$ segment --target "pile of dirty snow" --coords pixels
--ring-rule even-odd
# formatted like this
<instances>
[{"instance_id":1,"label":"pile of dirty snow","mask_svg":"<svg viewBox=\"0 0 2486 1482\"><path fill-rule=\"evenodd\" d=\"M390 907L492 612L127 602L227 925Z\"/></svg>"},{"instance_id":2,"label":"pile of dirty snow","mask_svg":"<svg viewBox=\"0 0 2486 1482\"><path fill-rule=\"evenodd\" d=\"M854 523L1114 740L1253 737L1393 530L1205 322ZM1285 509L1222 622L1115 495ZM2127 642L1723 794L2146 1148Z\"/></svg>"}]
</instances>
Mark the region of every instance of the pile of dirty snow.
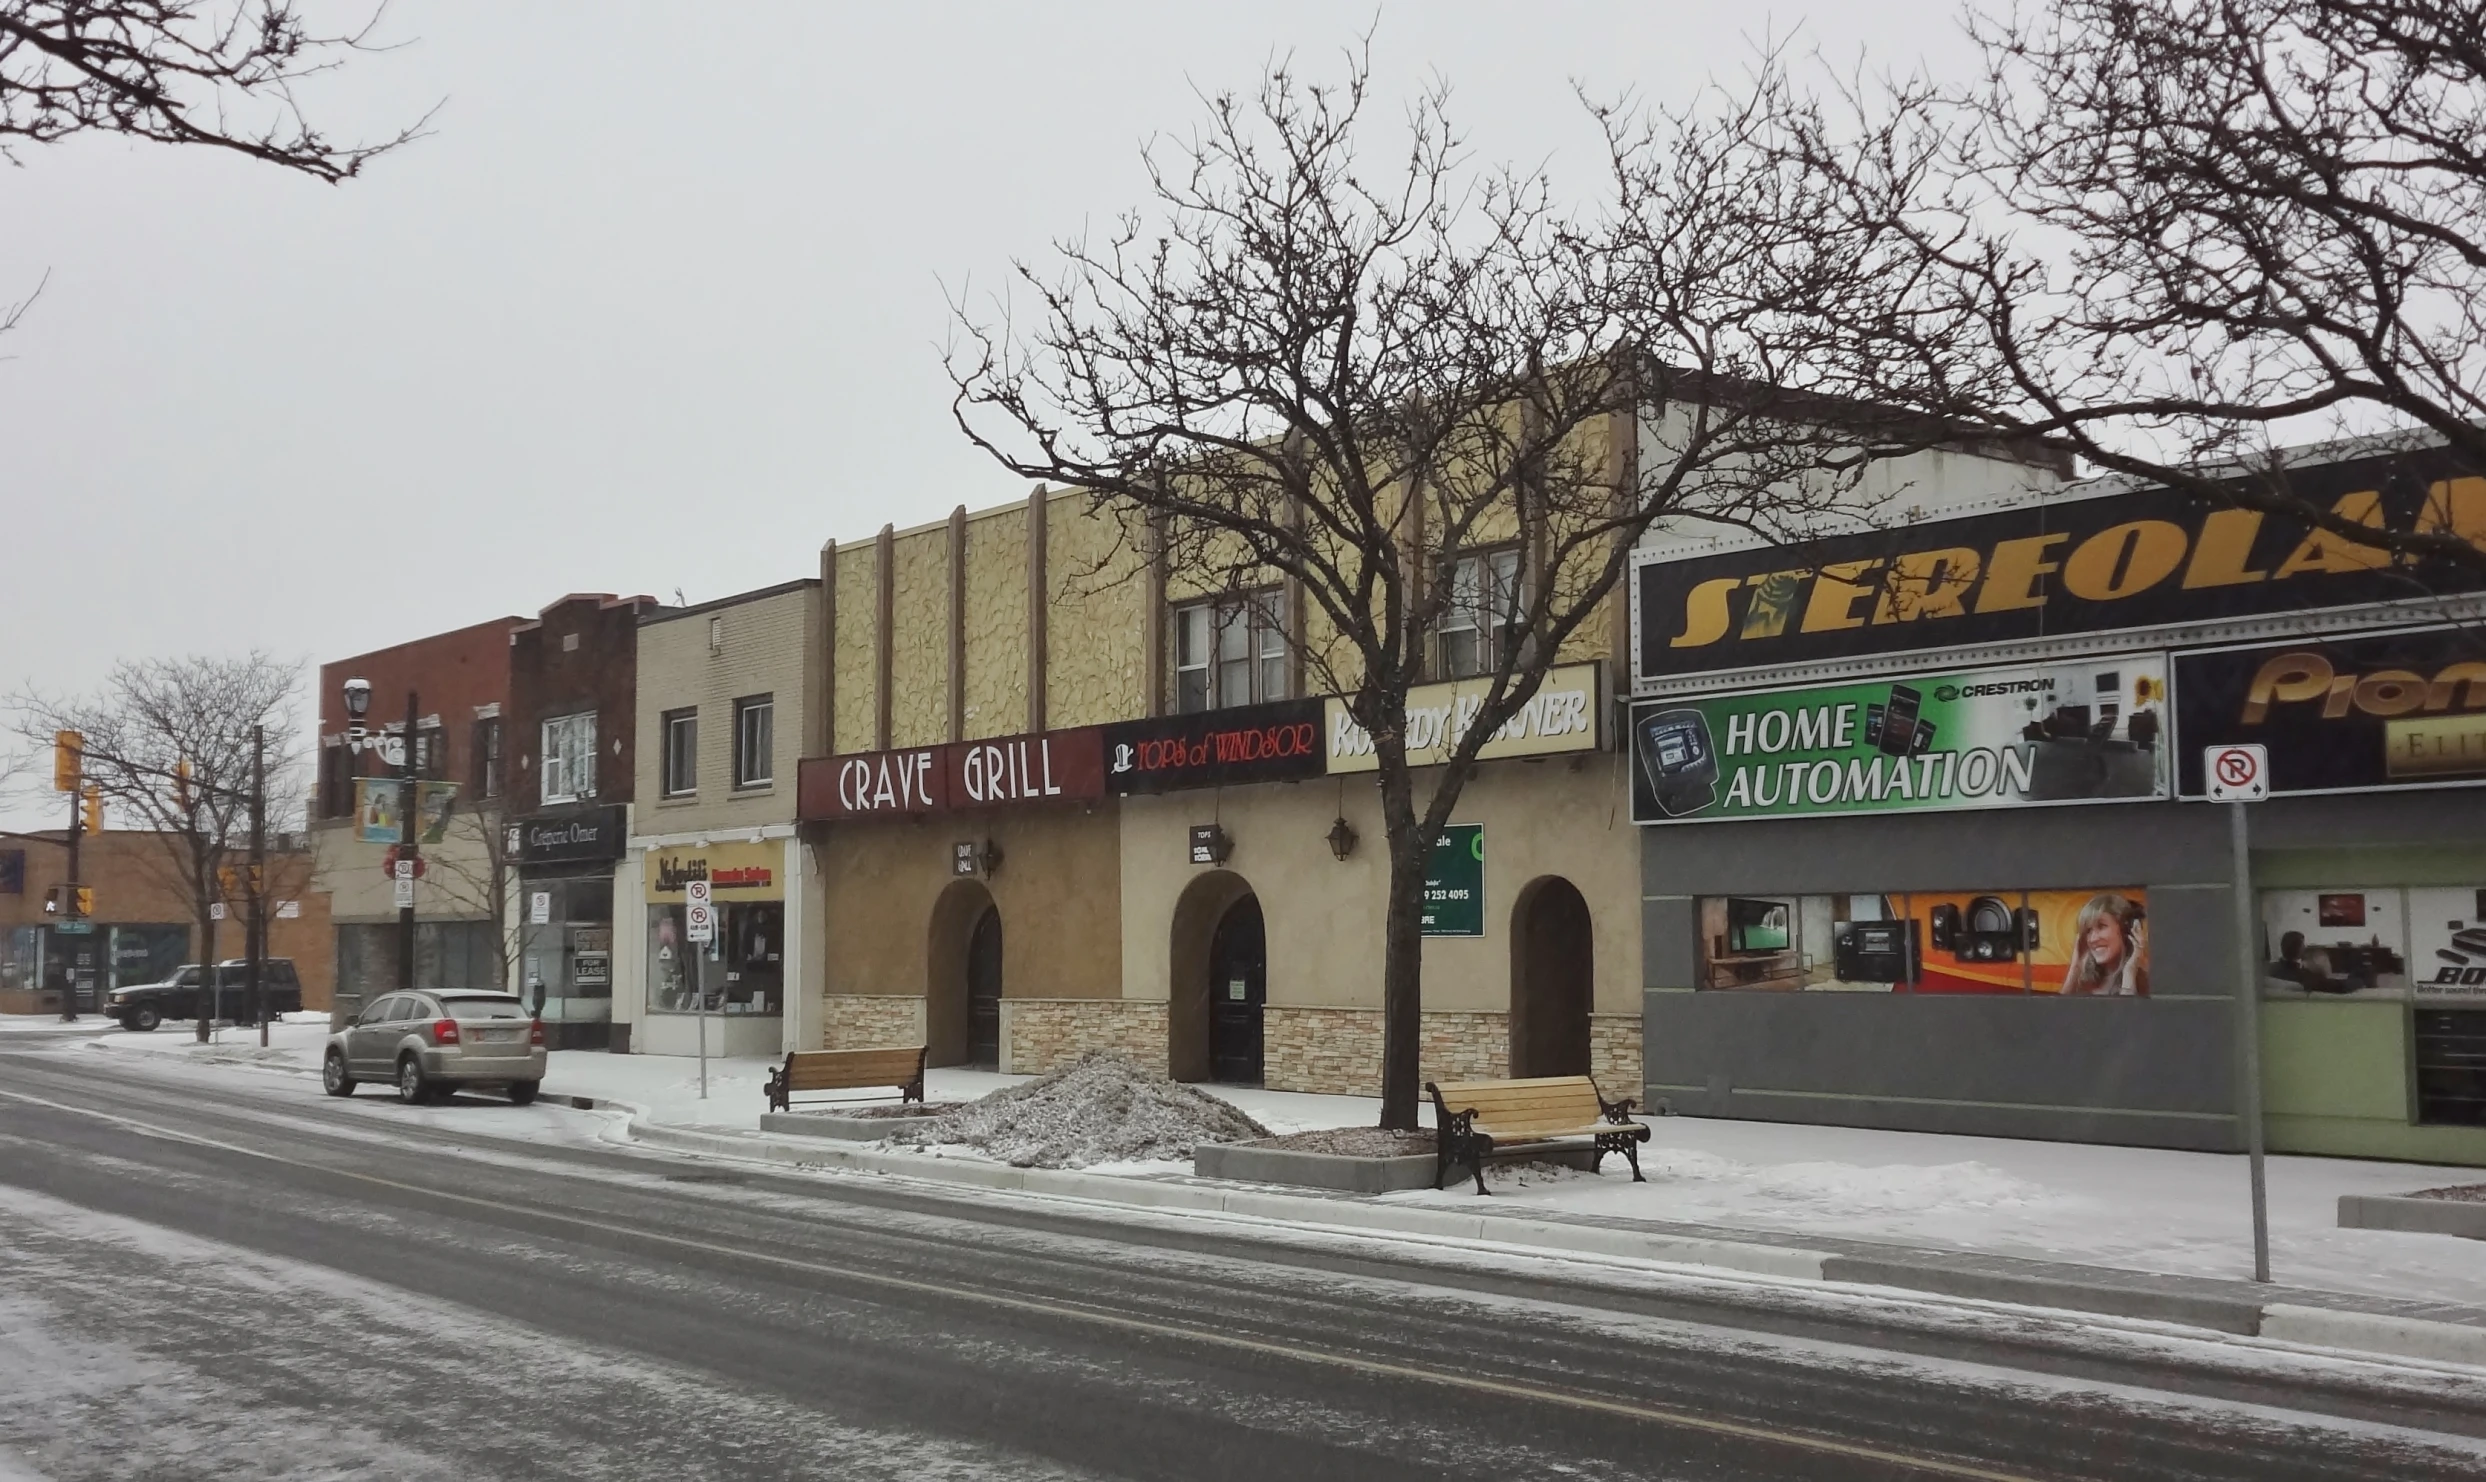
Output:
<instances>
[{"instance_id":1,"label":"pile of dirty snow","mask_svg":"<svg viewBox=\"0 0 2486 1482\"><path fill-rule=\"evenodd\" d=\"M1259 1123L1227 1102L1145 1070L1123 1056L1099 1051L1047 1076L993 1093L950 1112L893 1130L889 1142L910 1146L965 1145L1018 1167L1073 1168L1128 1161L1187 1160L1198 1143L1253 1140L1270 1135Z\"/></svg>"}]
</instances>

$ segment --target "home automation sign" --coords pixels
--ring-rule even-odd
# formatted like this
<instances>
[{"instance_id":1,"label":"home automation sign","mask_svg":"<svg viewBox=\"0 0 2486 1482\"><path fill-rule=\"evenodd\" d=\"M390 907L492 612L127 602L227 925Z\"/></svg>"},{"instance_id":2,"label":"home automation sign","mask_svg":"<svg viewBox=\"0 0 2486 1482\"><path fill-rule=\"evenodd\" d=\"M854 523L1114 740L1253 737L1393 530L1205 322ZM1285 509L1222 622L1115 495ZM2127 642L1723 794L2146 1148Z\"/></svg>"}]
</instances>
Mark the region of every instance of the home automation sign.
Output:
<instances>
[{"instance_id":1,"label":"home automation sign","mask_svg":"<svg viewBox=\"0 0 2486 1482\"><path fill-rule=\"evenodd\" d=\"M2037 666L1929 673L1831 685L1640 702L1630 719L1634 821L1642 823L1978 808L2164 798L2170 791L2165 658L2154 652Z\"/></svg>"}]
</instances>

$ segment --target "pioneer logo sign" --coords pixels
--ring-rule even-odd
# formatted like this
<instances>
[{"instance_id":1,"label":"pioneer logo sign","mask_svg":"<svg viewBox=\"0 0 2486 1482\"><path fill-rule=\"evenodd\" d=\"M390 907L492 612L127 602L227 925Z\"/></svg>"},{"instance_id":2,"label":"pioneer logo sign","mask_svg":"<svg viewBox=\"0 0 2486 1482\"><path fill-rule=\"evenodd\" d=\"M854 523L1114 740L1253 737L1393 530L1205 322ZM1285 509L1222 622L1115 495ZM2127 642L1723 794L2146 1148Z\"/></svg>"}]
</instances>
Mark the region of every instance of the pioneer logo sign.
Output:
<instances>
[{"instance_id":1,"label":"pioneer logo sign","mask_svg":"<svg viewBox=\"0 0 2486 1482\"><path fill-rule=\"evenodd\" d=\"M2413 568L2341 537L2245 509L2203 507L2162 489L2032 503L2022 508L1784 546L1678 560L1648 559L1634 569L1638 680L1853 656L2214 622L2239 617L2413 599L2478 586L2476 578L2446 567ZM2440 453L2337 464L2296 473L2296 489L2355 523L2397 529L2453 531L2486 545L2486 480L2451 468Z\"/></svg>"},{"instance_id":2,"label":"pioneer logo sign","mask_svg":"<svg viewBox=\"0 0 2486 1482\"><path fill-rule=\"evenodd\" d=\"M1323 707L1319 700L1298 700L1121 723L1103 729L1108 787L1118 794L1146 794L1187 788L1298 780L1321 775L1326 767L1321 738Z\"/></svg>"},{"instance_id":3,"label":"pioneer logo sign","mask_svg":"<svg viewBox=\"0 0 2486 1482\"><path fill-rule=\"evenodd\" d=\"M902 816L1063 800L1091 800L1104 795L1102 732L1094 727L887 752L804 759L799 770L798 811L805 821L871 816Z\"/></svg>"},{"instance_id":4,"label":"pioneer logo sign","mask_svg":"<svg viewBox=\"0 0 2486 1482\"><path fill-rule=\"evenodd\" d=\"M2206 794L2198 754L2203 746L2256 743L2269 747L2273 792L2328 792L2486 782L2486 633L2470 628L2437 627L2391 634L2194 652L2178 657L2180 735L2192 754L2187 756L2181 790L2189 798Z\"/></svg>"}]
</instances>

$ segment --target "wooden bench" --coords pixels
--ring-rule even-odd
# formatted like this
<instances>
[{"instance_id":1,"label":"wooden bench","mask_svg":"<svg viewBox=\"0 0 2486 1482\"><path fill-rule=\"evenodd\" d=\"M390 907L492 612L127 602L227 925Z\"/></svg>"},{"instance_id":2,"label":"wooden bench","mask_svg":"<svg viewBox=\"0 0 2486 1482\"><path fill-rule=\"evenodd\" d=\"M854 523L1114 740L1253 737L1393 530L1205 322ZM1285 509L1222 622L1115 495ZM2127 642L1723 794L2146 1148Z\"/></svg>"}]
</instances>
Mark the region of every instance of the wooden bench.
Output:
<instances>
[{"instance_id":1,"label":"wooden bench","mask_svg":"<svg viewBox=\"0 0 2486 1482\"><path fill-rule=\"evenodd\" d=\"M1439 1084L1425 1083L1436 1109L1437 1189L1442 1188L1451 1169L1464 1165L1473 1171L1478 1195L1487 1193L1481 1167L1488 1158L1533 1156L1551 1145L1593 1145L1592 1172L1608 1152L1620 1152L1629 1160L1634 1181L1644 1181L1637 1159L1637 1144L1650 1138L1650 1128L1632 1119L1633 1100L1606 1101L1588 1076Z\"/></svg>"},{"instance_id":2,"label":"wooden bench","mask_svg":"<svg viewBox=\"0 0 2486 1482\"><path fill-rule=\"evenodd\" d=\"M771 1069L766 1087L769 1107L775 1111L789 1110L793 1094L889 1087L898 1090L903 1103L923 1101L926 1046L788 1052L783 1066Z\"/></svg>"}]
</instances>

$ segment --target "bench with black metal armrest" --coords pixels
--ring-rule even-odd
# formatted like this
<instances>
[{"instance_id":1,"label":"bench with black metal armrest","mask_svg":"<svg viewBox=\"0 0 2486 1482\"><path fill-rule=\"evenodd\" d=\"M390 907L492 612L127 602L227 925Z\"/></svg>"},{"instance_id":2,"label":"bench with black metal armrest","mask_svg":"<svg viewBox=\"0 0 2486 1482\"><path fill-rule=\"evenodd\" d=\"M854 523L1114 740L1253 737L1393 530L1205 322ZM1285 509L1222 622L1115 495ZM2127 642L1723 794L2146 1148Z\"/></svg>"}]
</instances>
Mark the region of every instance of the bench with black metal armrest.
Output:
<instances>
[{"instance_id":1,"label":"bench with black metal armrest","mask_svg":"<svg viewBox=\"0 0 2486 1482\"><path fill-rule=\"evenodd\" d=\"M1633 1099L1606 1101L1588 1076L1425 1084L1436 1108L1437 1189L1443 1187L1450 1170L1463 1166L1473 1170L1478 1195L1487 1193L1482 1168L1487 1159L1532 1157L1554 1147L1593 1147L1592 1172L1607 1152L1619 1152L1629 1160L1634 1181L1644 1181L1637 1159L1637 1144L1650 1138L1650 1129L1632 1118Z\"/></svg>"},{"instance_id":2,"label":"bench with black metal armrest","mask_svg":"<svg viewBox=\"0 0 2486 1482\"><path fill-rule=\"evenodd\" d=\"M897 1090L903 1103L923 1101L926 1046L788 1052L783 1065L770 1070L766 1087L768 1105L772 1111L789 1111L794 1094L889 1087Z\"/></svg>"}]
</instances>

